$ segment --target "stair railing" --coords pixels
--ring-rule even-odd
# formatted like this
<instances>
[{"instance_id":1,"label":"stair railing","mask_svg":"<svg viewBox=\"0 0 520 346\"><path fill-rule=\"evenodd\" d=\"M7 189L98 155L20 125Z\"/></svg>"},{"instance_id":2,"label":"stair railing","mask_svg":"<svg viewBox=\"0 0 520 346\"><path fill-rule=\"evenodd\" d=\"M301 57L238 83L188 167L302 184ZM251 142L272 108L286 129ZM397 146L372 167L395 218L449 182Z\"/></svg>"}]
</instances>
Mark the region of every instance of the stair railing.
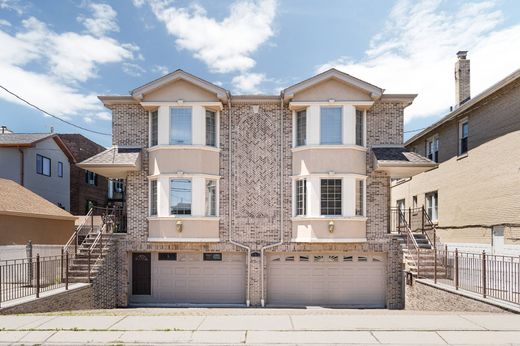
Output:
<instances>
[{"instance_id":1,"label":"stair railing","mask_svg":"<svg viewBox=\"0 0 520 346\"><path fill-rule=\"evenodd\" d=\"M423 232L432 246L435 251L437 250L437 233L435 224L433 222L423 206L422 208L423 226ZM426 230L425 232L425 224L429 224L427 225L432 229L433 233L433 237L430 237L430 236Z\"/></svg>"},{"instance_id":2,"label":"stair railing","mask_svg":"<svg viewBox=\"0 0 520 346\"><path fill-rule=\"evenodd\" d=\"M91 275L91 267L98 264L103 255L103 251L108 243L110 242L110 238L104 245L103 242L103 233L112 235L113 229L113 224L115 213L116 208L109 209L107 206L105 213L102 218L102 225L97 233L96 237L93 242L88 251L88 280L90 283ZM99 243L99 253L94 263L92 265L92 255Z\"/></svg>"},{"instance_id":3,"label":"stair railing","mask_svg":"<svg viewBox=\"0 0 520 346\"><path fill-rule=\"evenodd\" d=\"M86 226L88 218L92 219L93 215L93 208L91 208L86 215L84 219L80 225L75 231L64 246L63 249L64 253L68 253L70 247L74 246L74 253L77 254L77 250L79 245L79 237L81 230Z\"/></svg>"}]
</instances>

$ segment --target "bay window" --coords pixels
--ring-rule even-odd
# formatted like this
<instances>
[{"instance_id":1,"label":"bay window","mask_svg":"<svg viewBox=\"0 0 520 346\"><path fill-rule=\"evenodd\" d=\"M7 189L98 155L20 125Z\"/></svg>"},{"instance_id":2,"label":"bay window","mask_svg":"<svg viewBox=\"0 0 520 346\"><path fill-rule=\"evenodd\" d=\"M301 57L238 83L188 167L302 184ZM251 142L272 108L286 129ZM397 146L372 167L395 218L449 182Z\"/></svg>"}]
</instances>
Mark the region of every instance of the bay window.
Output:
<instances>
[{"instance_id":1,"label":"bay window","mask_svg":"<svg viewBox=\"0 0 520 346\"><path fill-rule=\"evenodd\" d=\"M216 180L207 180L206 183L206 193L205 197L206 199L205 203L206 207L206 216L217 216L217 184Z\"/></svg>"},{"instance_id":2,"label":"bay window","mask_svg":"<svg viewBox=\"0 0 520 346\"><path fill-rule=\"evenodd\" d=\"M296 180L296 215L299 216L304 216L306 215L307 203L306 198L307 200L307 195L306 180L304 179L298 179L300 180Z\"/></svg>"},{"instance_id":3,"label":"bay window","mask_svg":"<svg viewBox=\"0 0 520 346\"><path fill-rule=\"evenodd\" d=\"M192 195L192 181L189 179L170 179L170 215L191 215Z\"/></svg>"},{"instance_id":4,"label":"bay window","mask_svg":"<svg viewBox=\"0 0 520 346\"><path fill-rule=\"evenodd\" d=\"M320 144L342 144L342 107L321 107L320 112Z\"/></svg>"},{"instance_id":5,"label":"bay window","mask_svg":"<svg viewBox=\"0 0 520 346\"><path fill-rule=\"evenodd\" d=\"M216 112L208 110L206 110L205 123L206 121L206 145L209 146L216 147L217 145L217 119Z\"/></svg>"},{"instance_id":6,"label":"bay window","mask_svg":"<svg viewBox=\"0 0 520 346\"><path fill-rule=\"evenodd\" d=\"M364 111L360 110L356 110L356 145L360 146L364 146Z\"/></svg>"},{"instance_id":7,"label":"bay window","mask_svg":"<svg viewBox=\"0 0 520 346\"><path fill-rule=\"evenodd\" d=\"M320 205L321 215L325 216L342 215L342 179L321 179L320 196Z\"/></svg>"},{"instance_id":8,"label":"bay window","mask_svg":"<svg viewBox=\"0 0 520 346\"><path fill-rule=\"evenodd\" d=\"M151 127L150 132L150 146L154 146L158 144L158 111L152 111L150 117L150 125Z\"/></svg>"},{"instance_id":9,"label":"bay window","mask_svg":"<svg viewBox=\"0 0 520 346\"><path fill-rule=\"evenodd\" d=\"M158 199L157 188L157 180L154 180L150 181L150 215L152 216L156 216L157 214L157 208L158 202L157 204Z\"/></svg>"},{"instance_id":10,"label":"bay window","mask_svg":"<svg viewBox=\"0 0 520 346\"><path fill-rule=\"evenodd\" d=\"M296 130L295 128L296 136L296 146L301 146L306 145L306 140L307 140L306 136L307 120L306 110L301 110L303 111L298 111L296 114Z\"/></svg>"},{"instance_id":11,"label":"bay window","mask_svg":"<svg viewBox=\"0 0 520 346\"><path fill-rule=\"evenodd\" d=\"M170 109L170 145L192 145L192 107L174 107Z\"/></svg>"},{"instance_id":12,"label":"bay window","mask_svg":"<svg viewBox=\"0 0 520 346\"><path fill-rule=\"evenodd\" d=\"M365 194L364 189L365 191L365 184L364 180L356 180L356 186L355 215L358 216L364 216L365 210L365 201L364 203Z\"/></svg>"}]
</instances>

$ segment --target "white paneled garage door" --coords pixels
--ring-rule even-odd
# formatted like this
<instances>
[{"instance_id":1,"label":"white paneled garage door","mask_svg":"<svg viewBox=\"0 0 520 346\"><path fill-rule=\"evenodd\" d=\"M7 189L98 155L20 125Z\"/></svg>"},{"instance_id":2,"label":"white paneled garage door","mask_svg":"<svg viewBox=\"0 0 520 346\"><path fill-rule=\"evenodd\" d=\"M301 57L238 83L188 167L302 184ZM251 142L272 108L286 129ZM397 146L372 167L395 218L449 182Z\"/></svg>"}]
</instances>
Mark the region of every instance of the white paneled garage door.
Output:
<instances>
[{"instance_id":1,"label":"white paneled garage door","mask_svg":"<svg viewBox=\"0 0 520 346\"><path fill-rule=\"evenodd\" d=\"M360 254L338 253L334 254L310 253L285 253L268 255L268 304L284 306L297 305L318 306L386 307L386 254Z\"/></svg>"},{"instance_id":2,"label":"white paneled garage door","mask_svg":"<svg viewBox=\"0 0 520 346\"><path fill-rule=\"evenodd\" d=\"M155 302L176 303L212 304L245 304L246 278L246 258L245 254L229 253L183 253L179 252L174 255L152 253L152 292L151 301Z\"/></svg>"}]
</instances>

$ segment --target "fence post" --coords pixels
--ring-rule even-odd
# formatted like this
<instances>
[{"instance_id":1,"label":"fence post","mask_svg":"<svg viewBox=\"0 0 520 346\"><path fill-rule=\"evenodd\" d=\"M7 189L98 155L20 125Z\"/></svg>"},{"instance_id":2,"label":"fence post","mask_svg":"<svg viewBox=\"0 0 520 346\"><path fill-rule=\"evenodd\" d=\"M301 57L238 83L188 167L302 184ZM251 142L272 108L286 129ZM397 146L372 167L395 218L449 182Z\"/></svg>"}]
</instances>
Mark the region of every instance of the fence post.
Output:
<instances>
[{"instance_id":1,"label":"fence post","mask_svg":"<svg viewBox=\"0 0 520 346\"><path fill-rule=\"evenodd\" d=\"M417 276L419 279L420 273L419 275L420 271L420 251L421 250L417 249Z\"/></svg>"},{"instance_id":2,"label":"fence post","mask_svg":"<svg viewBox=\"0 0 520 346\"><path fill-rule=\"evenodd\" d=\"M63 283L64 272L63 268L64 264L64 250L62 246L61 250L60 263L60 283Z\"/></svg>"},{"instance_id":3,"label":"fence post","mask_svg":"<svg viewBox=\"0 0 520 346\"><path fill-rule=\"evenodd\" d=\"M29 240L26 246L26 257L28 260L28 277L27 275L28 280L27 285L32 286L34 277L32 262L33 262L32 241Z\"/></svg>"},{"instance_id":4,"label":"fence post","mask_svg":"<svg viewBox=\"0 0 520 346\"><path fill-rule=\"evenodd\" d=\"M77 253L78 247L78 234L79 229L76 229L75 234L75 239L74 243L75 249L75 253L77 256L78 251Z\"/></svg>"},{"instance_id":5,"label":"fence post","mask_svg":"<svg viewBox=\"0 0 520 346\"><path fill-rule=\"evenodd\" d=\"M39 298L40 292L40 258L39 254L37 254L36 259L36 298Z\"/></svg>"},{"instance_id":6,"label":"fence post","mask_svg":"<svg viewBox=\"0 0 520 346\"><path fill-rule=\"evenodd\" d=\"M69 256L68 251L65 255L66 272L65 287L66 290L68 290L69 274Z\"/></svg>"},{"instance_id":7,"label":"fence post","mask_svg":"<svg viewBox=\"0 0 520 346\"><path fill-rule=\"evenodd\" d=\"M486 298L486 289L487 291L486 282L486 256L485 249L482 254L482 283L483 293L483 297Z\"/></svg>"},{"instance_id":8,"label":"fence post","mask_svg":"<svg viewBox=\"0 0 520 346\"><path fill-rule=\"evenodd\" d=\"M456 248L455 251L455 287L457 291L459 287L459 263L458 248Z\"/></svg>"},{"instance_id":9,"label":"fence post","mask_svg":"<svg viewBox=\"0 0 520 346\"><path fill-rule=\"evenodd\" d=\"M88 282L90 282L91 266L91 253L89 250L88 255Z\"/></svg>"},{"instance_id":10,"label":"fence post","mask_svg":"<svg viewBox=\"0 0 520 346\"><path fill-rule=\"evenodd\" d=\"M437 252L435 248L434 249L434 282L436 285L437 281Z\"/></svg>"}]
</instances>

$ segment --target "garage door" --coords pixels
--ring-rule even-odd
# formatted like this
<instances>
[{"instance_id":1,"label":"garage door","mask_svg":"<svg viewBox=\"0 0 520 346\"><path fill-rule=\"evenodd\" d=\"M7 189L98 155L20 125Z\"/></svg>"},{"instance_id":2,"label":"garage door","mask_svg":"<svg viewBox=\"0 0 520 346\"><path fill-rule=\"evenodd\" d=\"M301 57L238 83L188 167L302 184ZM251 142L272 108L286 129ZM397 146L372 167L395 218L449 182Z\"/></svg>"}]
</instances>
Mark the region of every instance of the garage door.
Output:
<instances>
[{"instance_id":1,"label":"garage door","mask_svg":"<svg viewBox=\"0 0 520 346\"><path fill-rule=\"evenodd\" d=\"M386 303L386 254L330 254L286 253L284 254L273 254L268 257L268 303L272 305L287 306L295 305L320 306L384 307Z\"/></svg>"},{"instance_id":2,"label":"garage door","mask_svg":"<svg viewBox=\"0 0 520 346\"><path fill-rule=\"evenodd\" d=\"M207 304L245 304L246 278L246 258L245 254L227 253L154 253L152 263L152 300L157 302Z\"/></svg>"}]
</instances>

